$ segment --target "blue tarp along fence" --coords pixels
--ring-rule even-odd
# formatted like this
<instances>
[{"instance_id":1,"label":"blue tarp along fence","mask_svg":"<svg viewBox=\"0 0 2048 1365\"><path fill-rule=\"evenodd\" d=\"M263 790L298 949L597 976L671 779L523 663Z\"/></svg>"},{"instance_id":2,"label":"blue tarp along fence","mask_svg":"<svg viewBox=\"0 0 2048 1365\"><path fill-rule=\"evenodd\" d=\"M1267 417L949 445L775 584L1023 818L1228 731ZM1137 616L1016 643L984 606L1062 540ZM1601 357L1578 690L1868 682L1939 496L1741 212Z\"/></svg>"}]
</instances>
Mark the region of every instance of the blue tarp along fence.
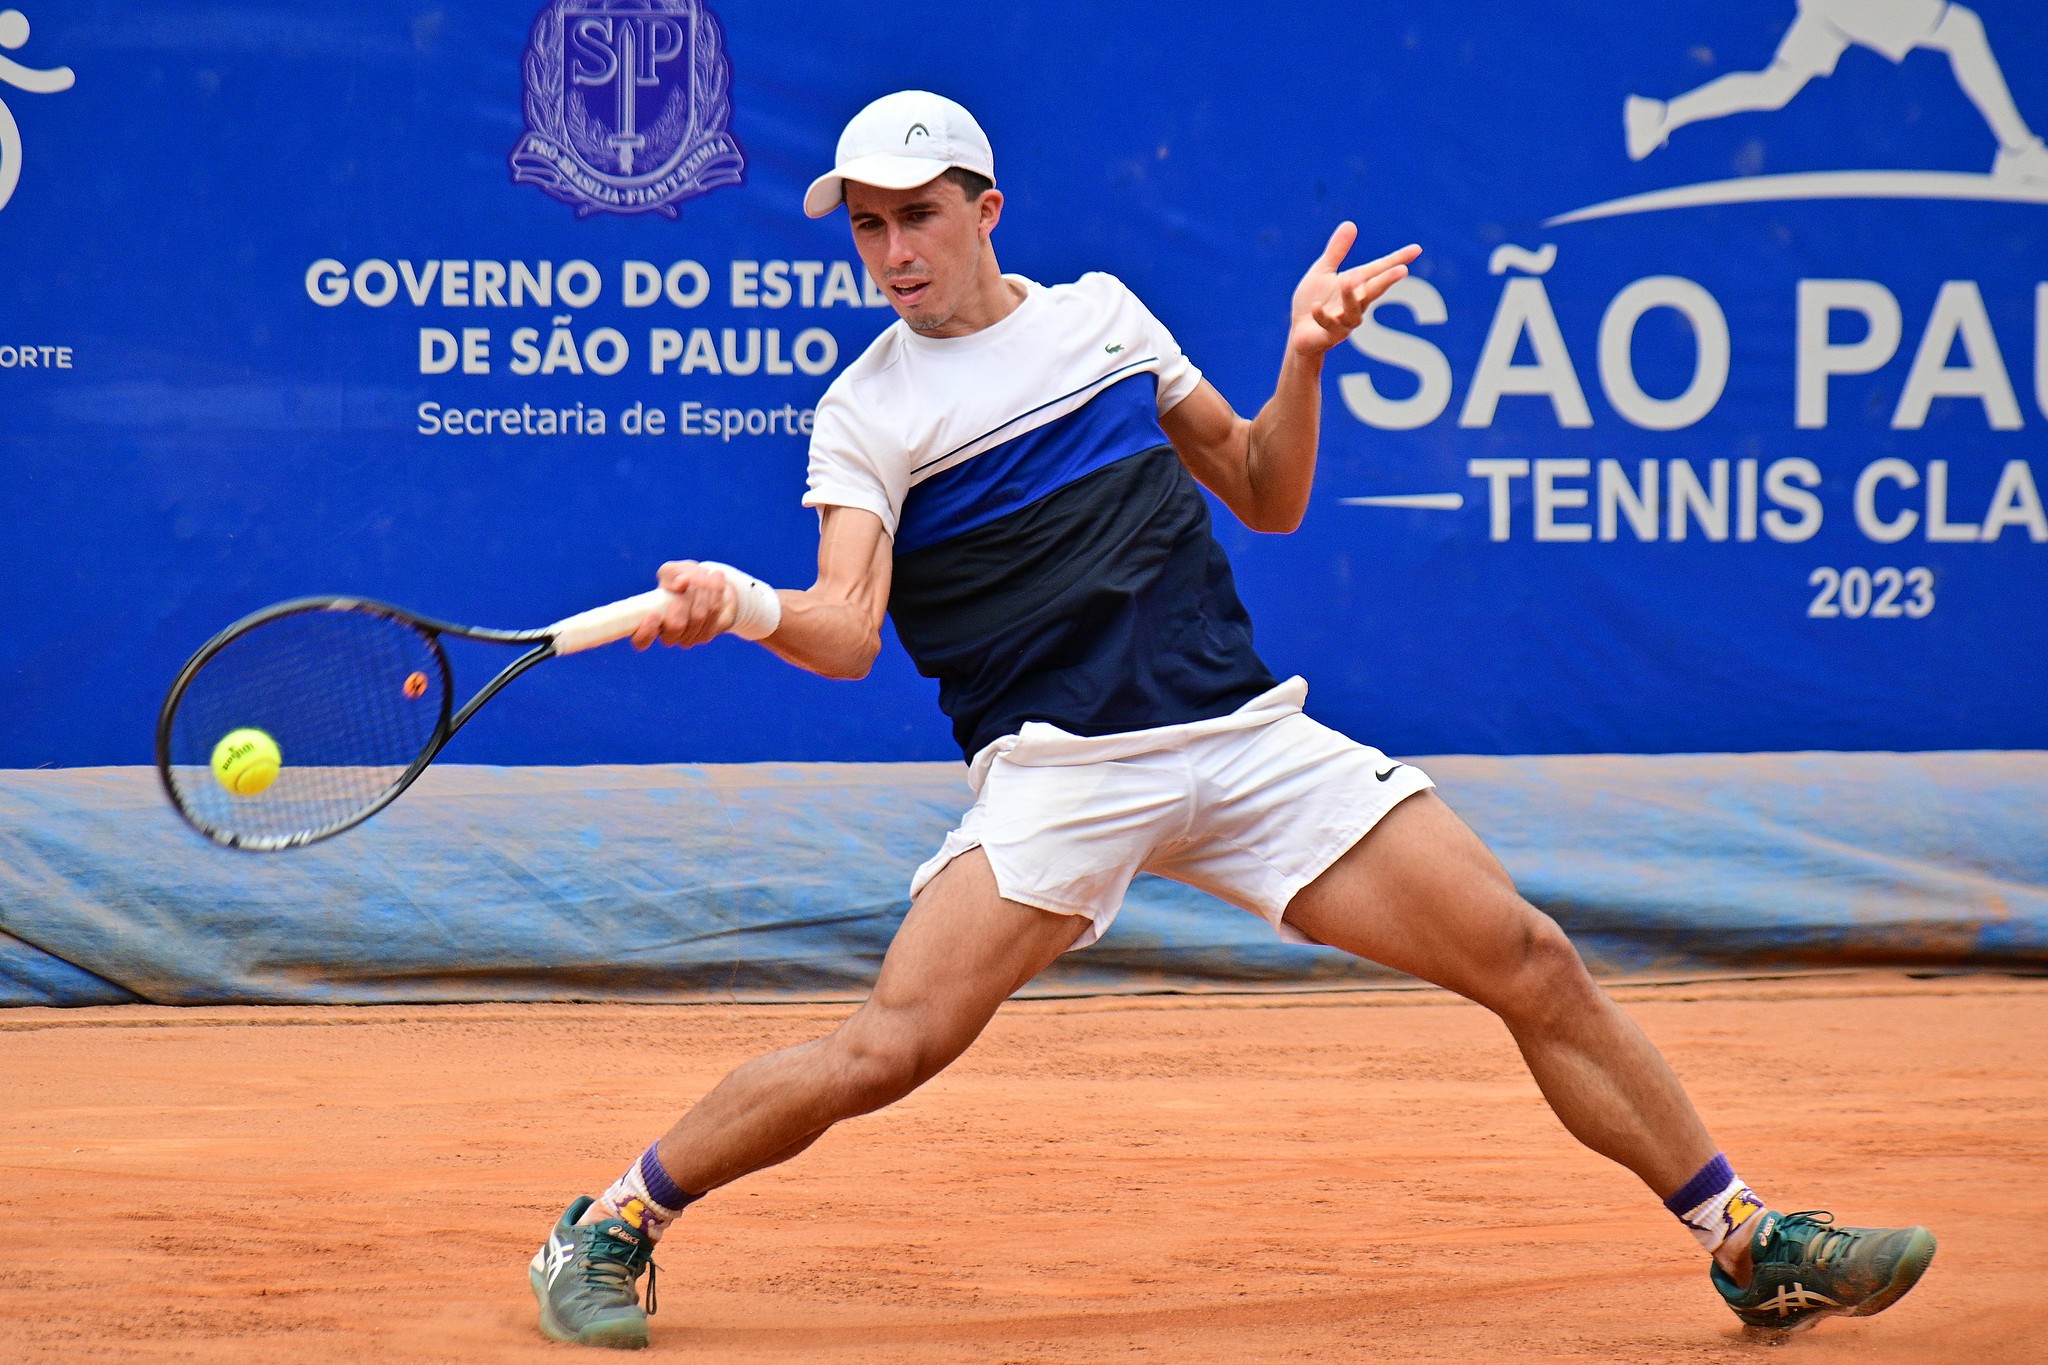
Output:
<instances>
[{"instance_id":1,"label":"blue tarp along fence","mask_svg":"<svg viewBox=\"0 0 2048 1365\"><path fill-rule=\"evenodd\" d=\"M0 781L0 1004L339 1002L610 999L668 1001L861 996L905 907L905 883L969 800L961 767L939 763L538 768L437 766L396 806L357 831L287 856L228 854L177 824L146 769L92 769L15 773ZM2048 753L1444 758L1417 760L1504 860L1527 896L1559 919L1606 975L1876 964L2041 969L2048 960L2048 849L2038 831L2048 800ZM1281 944L1263 921L1177 884L1145 877L1104 941L1060 960L1032 989L1042 993L1245 990L1383 984L1391 975L1333 950Z\"/></svg>"}]
</instances>

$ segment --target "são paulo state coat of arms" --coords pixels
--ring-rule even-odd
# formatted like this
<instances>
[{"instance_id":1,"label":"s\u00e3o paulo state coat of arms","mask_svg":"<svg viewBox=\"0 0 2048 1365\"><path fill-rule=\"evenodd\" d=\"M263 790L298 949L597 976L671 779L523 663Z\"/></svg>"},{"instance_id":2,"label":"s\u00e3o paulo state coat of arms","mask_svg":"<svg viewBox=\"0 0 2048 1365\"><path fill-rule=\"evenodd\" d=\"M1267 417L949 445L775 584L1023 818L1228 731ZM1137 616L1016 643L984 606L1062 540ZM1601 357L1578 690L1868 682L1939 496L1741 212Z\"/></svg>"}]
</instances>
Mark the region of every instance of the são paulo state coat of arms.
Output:
<instances>
[{"instance_id":1,"label":"s\u00e3o paulo state coat of arms","mask_svg":"<svg viewBox=\"0 0 2048 1365\"><path fill-rule=\"evenodd\" d=\"M533 184L585 215L603 212L626 214L657 212L673 218L679 202L743 179L744 153L729 132L731 71L718 23L702 0L553 0L537 15L523 63L526 132L510 156L513 181Z\"/></svg>"}]
</instances>

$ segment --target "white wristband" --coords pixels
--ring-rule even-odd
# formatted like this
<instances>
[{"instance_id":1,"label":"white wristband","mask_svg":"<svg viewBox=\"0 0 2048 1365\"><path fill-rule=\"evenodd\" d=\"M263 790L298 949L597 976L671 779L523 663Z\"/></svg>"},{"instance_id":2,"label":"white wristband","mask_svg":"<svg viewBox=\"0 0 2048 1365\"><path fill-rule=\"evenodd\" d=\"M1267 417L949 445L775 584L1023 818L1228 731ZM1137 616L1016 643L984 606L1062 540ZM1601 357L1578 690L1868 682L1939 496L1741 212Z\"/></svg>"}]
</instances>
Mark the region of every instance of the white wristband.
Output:
<instances>
[{"instance_id":1,"label":"white wristband","mask_svg":"<svg viewBox=\"0 0 2048 1365\"><path fill-rule=\"evenodd\" d=\"M781 624L782 607L775 588L730 565L713 561L700 561L701 567L721 572L734 588L737 600L736 616L730 632L745 639L758 641L772 634Z\"/></svg>"}]
</instances>

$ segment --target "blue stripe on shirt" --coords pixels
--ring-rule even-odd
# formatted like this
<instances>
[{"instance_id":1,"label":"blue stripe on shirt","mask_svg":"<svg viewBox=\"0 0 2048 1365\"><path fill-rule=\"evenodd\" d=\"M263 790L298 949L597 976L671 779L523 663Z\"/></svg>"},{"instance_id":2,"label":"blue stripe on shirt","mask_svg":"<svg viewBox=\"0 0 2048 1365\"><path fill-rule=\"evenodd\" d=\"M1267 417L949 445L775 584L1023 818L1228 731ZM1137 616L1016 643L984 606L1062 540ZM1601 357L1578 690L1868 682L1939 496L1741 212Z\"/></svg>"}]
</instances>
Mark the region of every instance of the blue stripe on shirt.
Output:
<instances>
[{"instance_id":1,"label":"blue stripe on shirt","mask_svg":"<svg viewBox=\"0 0 2048 1365\"><path fill-rule=\"evenodd\" d=\"M906 553L939 543L999 519L1128 456L1168 443L1157 417L1156 376L1142 372L1109 386L1074 412L977 455L912 487L905 499L895 540L896 553Z\"/></svg>"}]
</instances>

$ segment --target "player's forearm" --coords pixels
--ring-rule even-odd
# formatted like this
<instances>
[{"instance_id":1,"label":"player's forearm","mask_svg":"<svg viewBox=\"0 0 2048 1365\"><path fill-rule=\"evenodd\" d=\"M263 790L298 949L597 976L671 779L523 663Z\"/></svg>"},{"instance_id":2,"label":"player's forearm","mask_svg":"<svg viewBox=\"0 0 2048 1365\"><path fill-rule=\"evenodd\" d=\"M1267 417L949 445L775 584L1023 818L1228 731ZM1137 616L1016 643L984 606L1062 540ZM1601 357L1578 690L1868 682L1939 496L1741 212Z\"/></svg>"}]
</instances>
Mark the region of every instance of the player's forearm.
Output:
<instances>
[{"instance_id":1,"label":"player's forearm","mask_svg":"<svg viewBox=\"0 0 2048 1365\"><path fill-rule=\"evenodd\" d=\"M865 677L879 651L879 616L872 605L817 588L806 590L779 590L783 616L777 629L760 643L788 662L829 678L855 680Z\"/></svg>"},{"instance_id":2,"label":"player's forearm","mask_svg":"<svg viewBox=\"0 0 2048 1365\"><path fill-rule=\"evenodd\" d=\"M818 578L810 589L779 591L779 621L761 643L786 661L828 678L859 679L867 674L880 648L880 630L887 606L893 570L893 548L877 513L860 508L827 504L822 510Z\"/></svg>"},{"instance_id":3,"label":"player's forearm","mask_svg":"<svg viewBox=\"0 0 2048 1365\"><path fill-rule=\"evenodd\" d=\"M1248 428L1246 470L1252 515L1244 518L1254 530L1284 532L1296 529L1306 513L1312 488L1319 436L1321 355L1305 356L1290 347L1284 356L1275 391Z\"/></svg>"}]
</instances>

